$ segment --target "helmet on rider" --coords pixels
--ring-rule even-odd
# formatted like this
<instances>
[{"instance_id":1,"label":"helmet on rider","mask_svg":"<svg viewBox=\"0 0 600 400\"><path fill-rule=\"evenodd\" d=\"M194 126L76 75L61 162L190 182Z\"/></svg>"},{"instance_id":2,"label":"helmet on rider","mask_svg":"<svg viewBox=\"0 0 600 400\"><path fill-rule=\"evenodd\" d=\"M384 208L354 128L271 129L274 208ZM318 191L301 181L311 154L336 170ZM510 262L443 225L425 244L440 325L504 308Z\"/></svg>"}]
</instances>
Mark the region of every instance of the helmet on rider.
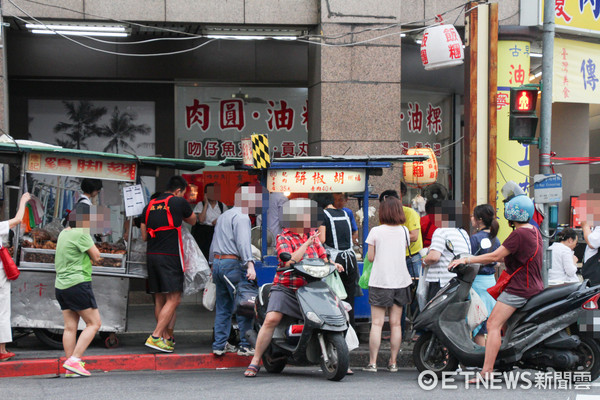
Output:
<instances>
[{"instance_id":1,"label":"helmet on rider","mask_svg":"<svg viewBox=\"0 0 600 400\"><path fill-rule=\"evenodd\" d=\"M517 222L526 223L533 217L534 213L534 206L533 202L530 198L525 195L517 195L508 201L505 205L504 214L505 218L509 221Z\"/></svg>"}]
</instances>

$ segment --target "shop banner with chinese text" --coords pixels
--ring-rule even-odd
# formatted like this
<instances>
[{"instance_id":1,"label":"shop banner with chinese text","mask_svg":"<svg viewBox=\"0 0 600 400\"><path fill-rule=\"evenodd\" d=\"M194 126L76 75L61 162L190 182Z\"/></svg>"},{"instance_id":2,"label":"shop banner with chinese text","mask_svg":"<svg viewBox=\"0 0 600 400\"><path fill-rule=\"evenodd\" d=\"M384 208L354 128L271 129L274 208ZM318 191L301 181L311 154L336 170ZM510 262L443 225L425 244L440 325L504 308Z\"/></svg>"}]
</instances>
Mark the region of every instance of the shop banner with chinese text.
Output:
<instances>
[{"instance_id":1,"label":"shop banner with chinese text","mask_svg":"<svg viewBox=\"0 0 600 400\"><path fill-rule=\"evenodd\" d=\"M267 187L270 192L310 193L329 192L333 193L340 192L363 192L365 189L365 170L333 170L270 170L267 182Z\"/></svg>"},{"instance_id":2,"label":"shop banner with chinese text","mask_svg":"<svg viewBox=\"0 0 600 400\"><path fill-rule=\"evenodd\" d=\"M595 36L600 35L600 1L596 0L555 0L555 23L557 31L574 31L580 34L587 33ZM543 25L543 9L544 1L540 0L538 16L539 16L539 26Z\"/></svg>"},{"instance_id":3,"label":"shop banner with chinese text","mask_svg":"<svg viewBox=\"0 0 600 400\"><path fill-rule=\"evenodd\" d=\"M50 153L29 153L27 159L26 172L49 175L67 176L129 182L135 182L137 166L135 162L120 160L114 160L84 156L79 157L75 156L58 155Z\"/></svg>"},{"instance_id":4,"label":"shop banner with chinese text","mask_svg":"<svg viewBox=\"0 0 600 400\"><path fill-rule=\"evenodd\" d=\"M308 132L307 128L308 112L307 100L308 88L231 87L202 87L179 85L176 88L176 99L175 120L177 157L210 160L216 160L242 156L241 139L248 138L254 133L268 135L271 153L276 157L308 156Z\"/></svg>"},{"instance_id":5,"label":"shop banner with chinese text","mask_svg":"<svg viewBox=\"0 0 600 400\"><path fill-rule=\"evenodd\" d=\"M500 191L505 182L511 180L518 183L521 188L529 195L529 172L530 168L529 153L529 146L508 139L509 134L510 88L517 87L529 82L530 68L530 43L522 41L498 41L498 75L497 82L498 86L497 99L497 214L499 218L500 228L498 236L501 242L511 233L504 216L504 202Z\"/></svg>"},{"instance_id":6,"label":"shop banner with chinese text","mask_svg":"<svg viewBox=\"0 0 600 400\"><path fill-rule=\"evenodd\" d=\"M553 86L553 102L564 102L594 104L600 104L600 60L600 45L584 42L555 38L554 45Z\"/></svg>"}]
</instances>

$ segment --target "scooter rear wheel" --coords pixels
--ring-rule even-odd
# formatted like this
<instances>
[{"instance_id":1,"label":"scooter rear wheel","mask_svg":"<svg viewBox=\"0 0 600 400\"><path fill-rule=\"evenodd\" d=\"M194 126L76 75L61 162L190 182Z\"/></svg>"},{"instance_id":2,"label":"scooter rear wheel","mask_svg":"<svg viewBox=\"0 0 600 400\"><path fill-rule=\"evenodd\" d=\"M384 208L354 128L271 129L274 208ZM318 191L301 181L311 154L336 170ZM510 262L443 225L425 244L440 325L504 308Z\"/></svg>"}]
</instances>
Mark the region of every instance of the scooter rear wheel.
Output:
<instances>
[{"instance_id":1,"label":"scooter rear wheel","mask_svg":"<svg viewBox=\"0 0 600 400\"><path fill-rule=\"evenodd\" d=\"M326 363L323 357L321 357L321 367L323 372L328 380L339 381L344 378L347 373L349 365L349 351L344 337L342 333L330 333L325 338L325 344L328 360Z\"/></svg>"},{"instance_id":2,"label":"scooter rear wheel","mask_svg":"<svg viewBox=\"0 0 600 400\"><path fill-rule=\"evenodd\" d=\"M419 372L427 370L434 372L437 376L441 378L443 371L455 371L458 365L457 359L451 355L447 348L430 332L426 333L421 335L413 348L413 360ZM430 354L426 355L429 349Z\"/></svg>"},{"instance_id":3,"label":"scooter rear wheel","mask_svg":"<svg viewBox=\"0 0 600 400\"><path fill-rule=\"evenodd\" d=\"M590 382L592 382L600 376L600 345L593 339L586 337L580 337L581 343L575 350L579 357L580 361L574 370L578 372L585 372L589 373L591 378Z\"/></svg>"}]
</instances>

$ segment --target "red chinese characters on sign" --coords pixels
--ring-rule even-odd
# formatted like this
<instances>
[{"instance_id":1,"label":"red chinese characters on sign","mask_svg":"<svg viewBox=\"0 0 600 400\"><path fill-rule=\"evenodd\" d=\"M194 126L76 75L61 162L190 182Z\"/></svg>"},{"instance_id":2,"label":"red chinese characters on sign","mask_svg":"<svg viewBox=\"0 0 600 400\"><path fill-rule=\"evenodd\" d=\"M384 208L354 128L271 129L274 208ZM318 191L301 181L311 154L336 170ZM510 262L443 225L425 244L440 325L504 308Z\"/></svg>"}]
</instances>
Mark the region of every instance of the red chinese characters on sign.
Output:
<instances>
[{"instance_id":1,"label":"red chinese characters on sign","mask_svg":"<svg viewBox=\"0 0 600 400\"><path fill-rule=\"evenodd\" d=\"M419 103L415 102L414 105L410 101L408 104L408 114L409 118L408 125L408 132L416 132L421 133L422 130L423 114L419 107Z\"/></svg>"},{"instance_id":2,"label":"red chinese characters on sign","mask_svg":"<svg viewBox=\"0 0 600 400\"><path fill-rule=\"evenodd\" d=\"M555 7L556 17L563 18L565 22L570 22L572 18L572 17L567 14L564 9L566 0L555 0Z\"/></svg>"},{"instance_id":3,"label":"red chinese characters on sign","mask_svg":"<svg viewBox=\"0 0 600 400\"><path fill-rule=\"evenodd\" d=\"M423 65L427 65L429 62L427 55L427 52L426 47L428 39L429 33L424 33L422 40L420 54L422 62Z\"/></svg>"},{"instance_id":4,"label":"red chinese characters on sign","mask_svg":"<svg viewBox=\"0 0 600 400\"><path fill-rule=\"evenodd\" d=\"M441 120L442 111L441 107L434 107L429 103L428 105L426 121L426 125L429 134L434 133L435 135L439 134L442 130L442 118Z\"/></svg>"},{"instance_id":5,"label":"red chinese characters on sign","mask_svg":"<svg viewBox=\"0 0 600 400\"><path fill-rule=\"evenodd\" d=\"M512 84L514 80L514 84L518 84L523 85L525 81L525 71L522 67L520 63L516 69L515 66L511 64L510 66L511 70L509 72L510 76L509 83Z\"/></svg>"},{"instance_id":6,"label":"red chinese characters on sign","mask_svg":"<svg viewBox=\"0 0 600 400\"><path fill-rule=\"evenodd\" d=\"M28 160L28 170L31 171L37 171L41 170L41 155L39 154L30 154Z\"/></svg>"},{"instance_id":7,"label":"red chinese characters on sign","mask_svg":"<svg viewBox=\"0 0 600 400\"><path fill-rule=\"evenodd\" d=\"M34 286L40 290L38 292L40 297L42 297L43 293L43 292L48 286L48 285L41 283L38 284Z\"/></svg>"},{"instance_id":8,"label":"red chinese characters on sign","mask_svg":"<svg viewBox=\"0 0 600 400\"><path fill-rule=\"evenodd\" d=\"M132 180L135 179L136 168L135 164L130 163L118 162L107 162L107 171L112 174L119 175L126 177Z\"/></svg>"},{"instance_id":9,"label":"red chinese characters on sign","mask_svg":"<svg viewBox=\"0 0 600 400\"><path fill-rule=\"evenodd\" d=\"M300 156L308 156L308 143L306 142L300 142L298 145L298 150L299 150L297 155Z\"/></svg>"},{"instance_id":10,"label":"red chinese characters on sign","mask_svg":"<svg viewBox=\"0 0 600 400\"><path fill-rule=\"evenodd\" d=\"M221 156L224 157L236 157L236 147L234 142L232 141L226 141L222 143L221 144Z\"/></svg>"},{"instance_id":11,"label":"red chinese characters on sign","mask_svg":"<svg viewBox=\"0 0 600 400\"><path fill-rule=\"evenodd\" d=\"M72 163L70 159L64 158L59 158L57 161L58 168L64 170L71 170L72 166Z\"/></svg>"},{"instance_id":12,"label":"red chinese characters on sign","mask_svg":"<svg viewBox=\"0 0 600 400\"><path fill-rule=\"evenodd\" d=\"M197 125L203 131L208 130L210 125L210 110L209 105L205 104L200 104L199 99L194 99L193 106L186 106L186 127L189 131L193 125Z\"/></svg>"},{"instance_id":13,"label":"red chinese characters on sign","mask_svg":"<svg viewBox=\"0 0 600 400\"><path fill-rule=\"evenodd\" d=\"M215 140L207 140L204 145L204 152L206 157L212 158L217 157L219 150L219 142Z\"/></svg>"},{"instance_id":14,"label":"red chinese characters on sign","mask_svg":"<svg viewBox=\"0 0 600 400\"><path fill-rule=\"evenodd\" d=\"M504 107L509 105L509 95L506 93L498 93L497 96L497 110L501 110Z\"/></svg>"},{"instance_id":15,"label":"red chinese characters on sign","mask_svg":"<svg viewBox=\"0 0 600 400\"><path fill-rule=\"evenodd\" d=\"M334 183L338 183L343 184L344 182L344 172L335 172L334 179Z\"/></svg>"},{"instance_id":16,"label":"red chinese characters on sign","mask_svg":"<svg viewBox=\"0 0 600 400\"><path fill-rule=\"evenodd\" d=\"M103 165L102 161L92 160L86 160L78 159L77 162L77 172L81 172L79 173L85 172L100 173L102 170Z\"/></svg>"},{"instance_id":17,"label":"red chinese characters on sign","mask_svg":"<svg viewBox=\"0 0 600 400\"><path fill-rule=\"evenodd\" d=\"M280 100L280 109L275 109L276 104L274 100L269 100L268 103L270 107L266 110L269 116L269 118L267 122L267 126L270 131L276 130L280 130L284 129L288 131L288 132L292 130L294 125L294 110L290 108L285 100Z\"/></svg>"},{"instance_id":18,"label":"red chinese characters on sign","mask_svg":"<svg viewBox=\"0 0 600 400\"><path fill-rule=\"evenodd\" d=\"M449 55L449 59L462 59L461 44L459 43L448 44Z\"/></svg>"},{"instance_id":19,"label":"red chinese characters on sign","mask_svg":"<svg viewBox=\"0 0 600 400\"><path fill-rule=\"evenodd\" d=\"M52 169L50 170L55 169L58 167L57 164L57 159L54 157L48 157L44 159L45 167L45 168Z\"/></svg>"},{"instance_id":20,"label":"red chinese characters on sign","mask_svg":"<svg viewBox=\"0 0 600 400\"><path fill-rule=\"evenodd\" d=\"M301 125L304 126L306 132L307 130L308 132L307 122L308 124L308 103L306 100L306 104L302 107L303 110L301 114Z\"/></svg>"},{"instance_id":21,"label":"red chinese characters on sign","mask_svg":"<svg viewBox=\"0 0 600 400\"><path fill-rule=\"evenodd\" d=\"M295 182L297 183L301 183L303 186L306 182L306 173L305 171L299 172L301 171L297 172L296 173L295 178Z\"/></svg>"},{"instance_id":22,"label":"red chinese characters on sign","mask_svg":"<svg viewBox=\"0 0 600 400\"><path fill-rule=\"evenodd\" d=\"M219 124L221 130L230 129L236 129L241 132L245 127L244 110L244 105L242 99L232 99L230 100L226 100L220 101L220 115Z\"/></svg>"},{"instance_id":23,"label":"red chinese characters on sign","mask_svg":"<svg viewBox=\"0 0 600 400\"><path fill-rule=\"evenodd\" d=\"M326 184L325 180L324 182L324 177L321 173L317 172L315 172L312 177L313 181L313 184L317 185L318 184Z\"/></svg>"},{"instance_id":24,"label":"red chinese characters on sign","mask_svg":"<svg viewBox=\"0 0 600 400\"><path fill-rule=\"evenodd\" d=\"M433 151L434 149L434 155L435 153L436 157L441 157L441 143L434 143L432 147Z\"/></svg>"},{"instance_id":25,"label":"red chinese characters on sign","mask_svg":"<svg viewBox=\"0 0 600 400\"><path fill-rule=\"evenodd\" d=\"M568 80L568 69L569 65L567 57L568 55L566 48L562 48L562 50L560 54L562 59L561 64L561 71L564 72L563 79L562 84L563 82L563 89L562 87L563 96L565 99L569 98L570 90L568 86L569 81Z\"/></svg>"},{"instance_id":26,"label":"red chinese characters on sign","mask_svg":"<svg viewBox=\"0 0 600 400\"><path fill-rule=\"evenodd\" d=\"M424 176L424 168L422 164L423 163L413 163L413 176L419 178L425 177Z\"/></svg>"},{"instance_id":27,"label":"red chinese characters on sign","mask_svg":"<svg viewBox=\"0 0 600 400\"><path fill-rule=\"evenodd\" d=\"M281 157L293 157L295 154L295 142L291 141L283 141L281 145Z\"/></svg>"},{"instance_id":28,"label":"red chinese characters on sign","mask_svg":"<svg viewBox=\"0 0 600 400\"><path fill-rule=\"evenodd\" d=\"M401 143L400 141L401 149L401 155L406 155L409 148L409 142L407 141L402 141Z\"/></svg>"},{"instance_id":29,"label":"red chinese characters on sign","mask_svg":"<svg viewBox=\"0 0 600 400\"><path fill-rule=\"evenodd\" d=\"M187 144L187 155L193 157L201 157L202 155L203 144L202 142L192 141L188 141Z\"/></svg>"}]
</instances>

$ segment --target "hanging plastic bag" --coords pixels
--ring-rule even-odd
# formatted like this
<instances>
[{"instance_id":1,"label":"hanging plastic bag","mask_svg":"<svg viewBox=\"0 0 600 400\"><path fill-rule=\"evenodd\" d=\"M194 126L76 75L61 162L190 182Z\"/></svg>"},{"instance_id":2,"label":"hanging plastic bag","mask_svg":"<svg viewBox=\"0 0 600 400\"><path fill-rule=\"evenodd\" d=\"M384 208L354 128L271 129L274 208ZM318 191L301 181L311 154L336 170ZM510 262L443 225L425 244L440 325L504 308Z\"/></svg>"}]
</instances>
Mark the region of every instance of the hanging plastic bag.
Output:
<instances>
[{"instance_id":1,"label":"hanging plastic bag","mask_svg":"<svg viewBox=\"0 0 600 400\"><path fill-rule=\"evenodd\" d=\"M324 280L336 295L340 299L346 299L347 295L342 281L337 270L331 274L324 278Z\"/></svg>"},{"instance_id":2,"label":"hanging plastic bag","mask_svg":"<svg viewBox=\"0 0 600 400\"><path fill-rule=\"evenodd\" d=\"M204 288L202 302L204 307L209 311L213 311L216 303L216 286L212 278L212 274L210 274L209 278Z\"/></svg>"},{"instance_id":3,"label":"hanging plastic bag","mask_svg":"<svg viewBox=\"0 0 600 400\"><path fill-rule=\"evenodd\" d=\"M483 322L488 318L488 311L484 302L474 289L470 289L470 293L471 303L467 315L467 323L469 327L470 331L472 331Z\"/></svg>"},{"instance_id":4,"label":"hanging plastic bag","mask_svg":"<svg viewBox=\"0 0 600 400\"><path fill-rule=\"evenodd\" d=\"M245 278L238 283L235 291L234 306L234 314L245 316L251 318L254 316L255 304L258 293L258 285L256 280L249 280Z\"/></svg>"},{"instance_id":5,"label":"hanging plastic bag","mask_svg":"<svg viewBox=\"0 0 600 400\"><path fill-rule=\"evenodd\" d=\"M186 229L182 229L182 235L184 258L185 267L184 278L184 295L191 295L197 293L205 287L211 272L208 263L191 233Z\"/></svg>"},{"instance_id":6,"label":"hanging plastic bag","mask_svg":"<svg viewBox=\"0 0 600 400\"><path fill-rule=\"evenodd\" d=\"M424 309L427 303L427 299L429 284L426 279L429 268L421 268L418 285L416 291L416 295L420 311Z\"/></svg>"},{"instance_id":7,"label":"hanging plastic bag","mask_svg":"<svg viewBox=\"0 0 600 400\"><path fill-rule=\"evenodd\" d=\"M363 270L361 276L359 280L359 286L363 289L368 289L369 282L371 270L372 268L372 262L369 261L368 256L368 252L364 259L363 266Z\"/></svg>"},{"instance_id":8,"label":"hanging plastic bag","mask_svg":"<svg viewBox=\"0 0 600 400\"><path fill-rule=\"evenodd\" d=\"M348 350L349 351L351 351L359 347L359 340L357 335L356 332L350 324L349 326L346 335L345 339L347 344Z\"/></svg>"}]
</instances>

